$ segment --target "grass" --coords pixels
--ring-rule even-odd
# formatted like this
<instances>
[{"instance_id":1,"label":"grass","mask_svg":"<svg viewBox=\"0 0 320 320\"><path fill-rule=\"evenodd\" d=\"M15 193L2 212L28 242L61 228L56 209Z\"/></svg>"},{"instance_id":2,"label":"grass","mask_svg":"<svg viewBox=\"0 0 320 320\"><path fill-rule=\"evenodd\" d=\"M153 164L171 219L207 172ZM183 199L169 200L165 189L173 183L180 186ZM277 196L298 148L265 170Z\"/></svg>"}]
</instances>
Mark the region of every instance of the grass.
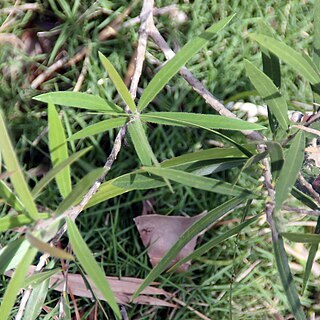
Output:
<instances>
[{"instance_id":1,"label":"grass","mask_svg":"<svg viewBox=\"0 0 320 320\"><path fill-rule=\"evenodd\" d=\"M38 1L45 9L44 14L24 12L6 31L21 36L29 26L56 28L56 35L49 37L51 50L32 57L7 44L0 47L0 106L4 109L20 161L27 171L39 165L50 166L47 135L34 148L31 144L46 126L46 110L44 105L30 99L40 91L31 89L30 84L34 74L55 60L63 49L72 58L79 46L91 44L92 52L89 59L88 72L80 91L99 94L109 100L116 98L116 92L98 60L97 51L103 52L124 77L138 37L138 25L122 30L113 38L101 43L97 40L98 33L130 4L126 1L102 2L83 1L71 16L63 16L58 8L50 5L59 1ZM284 38L287 44L298 49L308 48L312 38L308 36L312 31L312 3L307 1L303 6L300 1L199 1L192 4L176 2L188 18L182 25L176 25L165 15L155 19L160 30L172 47L180 47L215 21L237 11L236 18L231 26L219 33L215 39L189 62L188 67L221 100L231 99L235 95L252 89L244 71L244 57L259 66L261 58L256 45L247 39L247 34L257 30L257 21L262 20L271 25L277 35ZM261 222L246 229L237 239L230 239L194 262L186 274L164 274L159 280L166 291L172 292L187 305L196 309L212 319L232 317L236 319L268 319L274 317L274 312L288 314L288 309L274 262L269 230L266 223ZM156 213L167 215L194 215L224 202L227 198L174 184L175 190L174 195L166 188L152 190L148 192L131 192L98 205L83 212L77 220L77 224L85 240L107 275L145 278L151 268L133 222L133 218L142 212L142 200L154 198ZM209 140L215 137L204 131L153 125L148 128L148 137L159 161L186 153L210 147ZM161 111L212 112L208 105L181 78L176 75L154 101L152 108ZM72 152L91 145L95 148L72 168L74 183L93 169L103 165L116 134L114 130L108 135L99 135L91 138L70 143L70 148ZM196 315L187 308L173 309L133 305L127 308L129 319L193 319ZM283 91L289 101L311 102L310 88L286 66L282 65ZM68 90L74 87L81 71L82 62L69 68L61 70L41 86L41 91ZM129 138L107 178L111 178L131 171L139 165ZM64 111L64 121L68 134L98 121L97 117L70 109ZM317 280L311 277L310 286L302 303L317 315L320 307L314 300L319 294ZM42 204L52 209L61 201L55 184L51 184L39 199ZM202 243L230 228L231 224L211 229L201 238ZM154 73L153 66L147 62L140 85L144 88ZM110 15L100 14L92 19L88 13L100 7L113 11ZM238 172L237 170L218 173L219 177L232 182ZM51 292L46 303L53 308L59 295ZM88 311L93 305L90 300L80 299L79 306ZM148 51L159 59L163 57L151 42ZM241 186L250 187L249 173L240 178ZM0 234L0 241L3 246L13 235ZM301 288L303 273L297 270L295 280ZM172 3L172 1L155 1L158 8ZM3 276L0 286L1 297L7 282ZM137 4L130 16L138 15L141 8ZM241 281L232 283L232 301L230 301L230 286L233 280L240 277ZM240 212L235 212L229 218L240 218ZM7 207L0 207L2 217L6 214ZM75 265L70 265L70 272L78 271ZM0 14L0 26L7 16ZM259 213L262 209L257 203L255 210ZM30 184L34 185L35 177L30 177ZM292 258L299 266L304 263ZM246 97L245 101L256 100L251 97ZM258 171L252 179L260 178ZM251 271L250 266L259 261ZM234 139L242 139L237 134Z\"/></svg>"}]
</instances>

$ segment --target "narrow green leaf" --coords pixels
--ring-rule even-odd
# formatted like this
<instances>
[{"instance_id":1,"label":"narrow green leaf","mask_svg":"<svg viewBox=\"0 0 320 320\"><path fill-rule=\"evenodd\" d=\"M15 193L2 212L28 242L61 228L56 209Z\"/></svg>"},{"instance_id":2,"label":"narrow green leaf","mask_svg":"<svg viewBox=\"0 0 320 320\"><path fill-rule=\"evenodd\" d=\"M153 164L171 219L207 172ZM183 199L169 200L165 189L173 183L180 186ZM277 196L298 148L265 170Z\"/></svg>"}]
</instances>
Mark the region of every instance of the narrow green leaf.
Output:
<instances>
[{"instance_id":1,"label":"narrow green leaf","mask_svg":"<svg viewBox=\"0 0 320 320\"><path fill-rule=\"evenodd\" d=\"M314 210L319 210L319 208L316 202L308 195L304 193L295 187L293 187L291 191L291 194L297 199L310 208Z\"/></svg>"},{"instance_id":2,"label":"narrow green leaf","mask_svg":"<svg viewBox=\"0 0 320 320\"><path fill-rule=\"evenodd\" d=\"M172 59L168 61L162 69L156 74L148 85L145 89L140 99L138 104L138 108L140 111L144 109L164 87L169 81L190 59L203 47L212 39L214 35L222 29L231 21L235 14L232 15L232 16L224 18L209 28L199 36L194 38L185 45Z\"/></svg>"},{"instance_id":3,"label":"narrow green leaf","mask_svg":"<svg viewBox=\"0 0 320 320\"><path fill-rule=\"evenodd\" d=\"M248 157L241 152L241 151L233 147L228 148L212 148L198 151L191 153L183 154L183 155L166 160L159 165L164 168L167 167L174 167L189 164L193 164L197 162L209 160L224 159L245 159Z\"/></svg>"},{"instance_id":4,"label":"narrow green leaf","mask_svg":"<svg viewBox=\"0 0 320 320\"><path fill-rule=\"evenodd\" d=\"M229 183L219 180L195 175L195 174L185 172L173 169L163 168L147 167L142 168L149 173L157 175L193 188L204 190L221 194L233 196L238 196L242 195L247 196L252 193L248 190L238 186L233 186Z\"/></svg>"},{"instance_id":5,"label":"narrow green leaf","mask_svg":"<svg viewBox=\"0 0 320 320\"><path fill-rule=\"evenodd\" d=\"M293 242L303 243L318 244L319 244L320 240L320 234L312 234L302 233L286 232L282 232L281 235L285 238Z\"/></svg>"},{"instance_id":6,"label":"narrow green leaf","mask_svg":"<svg viewBox=\"0 0 320 320\"><path fill-rule=\"evenodd\" d=\"M287 104L285 100L276 87L273 82L270 78L251 63L247 60L245 60L245 66L247 74L251 82L262 98L271 110L273 115L275 116L281 128L285 131L288 129L289 122L287 114L288 110Z\"/></svg>"},{"instance_id":7,"label":"narrow green leaf","mask_svg":"<svg viewBox=\"0 0 320 320\"><path fill-rule=\"evenodd\" d=\"M42 310L42 308L45 302L49 286L50 279L47 279L33 289L28 300L24 313L23 320L34 320L39 319L39 316Z\"/></svg>"},{"instance_id":8,"label":"narrow green leaf","mask_svg":"<svg viewBox=\"0 0 320 320\"><path fill-rule=\"evenodd\" d=\"M11 215L12 216L7 215L6 217L0 218L0 232L2 232L15 228L23 226L30 224L34 222L34 220L27 215L25 214L20 214L15 216ZM39 215L39 219L46 219L50 217L50 214L46 213L40 213Z\"/></svg>"},{"instance_id":9,"label":"narrow green leaf","mask_svg":"<svg viewBox=\"0 0 320 320\"><path fill-rule=\"evenodd\" d=\"M8 172L12 172L10 179L13 185L15 191L17 195L26 209L31 218L35 220L39 219L39 215L35 204L30 191L23 174L19 164L13 147L10 140L9 135L6 129L5 123L1 110L0 112L0 151L1 153Z\"/></svg>"},{"instance_id":10,"label":"narrow green leaf","mask_svg":"<svg viewBox=\"0 0 320 320\"><path fill-rule=\"evenodd\" d=\"M15 303L16 297L19 292L19 290L23 287L23 283L29 267L31 264L36 254L37 250L33 248L29 248L17 267L7 287L3 297L0 309L1 320L5 320L9 319L11 311Z\"/></svg>"},{"instance_id":11,"label":"narrow green leaf","mask_svg":"<svg viewBox=\"0 0 320 320\"><path fill-rule=\"evenodd\" d=\"M115 298L109 284L103 271L97 263L93 257L91 252L87 245L83 239L78 229L73 221L69 218L67 218L67 228L69 237L73 250L81 265L92 281L99 290L112 309L117 318L117 319L121 319L120 311Z\"/></svg>"},{"instance_id":12,"label":"narrow green leaf","mask_svg":"<svg viewBox=\"0 0 320 320\"><path fill-rule=\"evenodd\" d=\"M291 311L293 314L295 319L300 320L305 320L306 318L301 305L300 301L289 266L287 257L284 246L282 237L279 234L276 240L274 235L272 240L273 240L274 253L277 267L280 277L284 291L288 300Z\"/></svg>"},{"instance_id":13,"label":"narrow green leaf","mask_svg":"<svg viewBox=\"0 0 320 320\"><path fill-rule=\"evenodd\" d=\"M296 180L298 173L301 168L304 159L305 137L304 132L300 130L294 138L290 146L285 158L284 163L277 182L275 190L276 191L275 200L275 209L276 211L280 209L283 203L287 198Z\"/></svg>"},{"instance_id":14,"label":"narrow green leaf","mask_svg":"<svg viewBox=\"0 0 320 320\"><path fill-rule=\"evenodd\" d=\"M308 282L312 269L313 263L317 253L319 245L319 243L315 243L310 246L308 257L304 274L303 281L302 294L302 296L307 286ZM315 230L315 234L318 235L320 234L320 217L318 217L316 226Z\"/></svg>"},{"instance_id":15,"label":"narrow green leaf","mask_svg":"<svg viewBox=\"0 0 320 320\"><path fill-rule=\"evenodd\" d=\"M38 273L34 273L34 274L26 278L23 287L26 288L30 286L31 286L34 288L46 280L51 278L54 275L62 271L61 270L60 268L56 268L48 271L43 271Z\"/></svg>"},{"instance_id":16,"label":"narrow green leaf","mask_svg":"<svg viewBox=\"0 0 320 320\"><path fill-rule=\"evenodd\" d=\"M133 113L137 111L137 108L133 99L129 91L118 73L114 67L108 59L100 52L97 53L99 53L99 57L110 78L115 86L119 94L123 100L129 108Z\"/></svg>"},{"instance_id":17,"label":"narrow green leaf","mask_svg":"<svg viewBox=\"0 0 320 320\"><path fill-rule=\"evenodd\" d=\"M275 181L277 180L281 171L284 161L284 156L282 147L279 142L271 141L270 141L266 143L268 147L269 155L270 153L271 165L272 178L274 182Z\"/></svg>"},{"instance_id":18,"label":"narrow green leaf","mask_svg":"<svg viewBox=\"0 0 320 320\"><path fill-rule=\"evenodd\" d=\"M299 53L282 42L271 37L265 35L257 34L251 34L250 38L256 41L265 48L277 56L282 60L293 68L300 75L306 78L311 84L315 85L320 83L320 77L316 70L314 70L305 58Z\"/></svg>"},{"instance_id":19,"label":"narrow green leaf","mask_svg":"<svg viewBox=\"0 0 320 320\"><path fill-rule=\"evenodd\" d=\"M88 208L102 202L115 197L134 190L145 190L157 188L165 186L166 184L161 178L157 177L153 177L148 174L134 173L129 173L108 181L102 184L99 189L97 193L91 198L89 202L85 208Z\"/></svg>"},{"instance_id":20,"label":"narrow green leaf","mask_svg":"<svg viewBox=\"0 0 320 320\"><path fill-rule=\"evenodd\" d=\"M25 245L26 243L25 239L22 237L10 242L4 247L0 250L0 274L4 274L6 271L10 269L10 268L12 264L14 269L18 262L15 266L15 262L11 263L14 258L17 258L19 249L21 248L23 242ZM24 251L23 256L25 253ZM27 247L26 250L28 249Z\"/></svg>"},{"instance_id":21,"label":"narrow green leaf","mask_svg":"<svg viewBox=\"0 0 320 320\"><path fill-rule=\"evenodd\" d=\"M189 261L197 258L208 252L214 247L218 245L222 242L230 238L235 235L236 235L242 230L257 220L263 214L260 214L242 223L220 235L210 240L203 245L198 248L190 254L177 262L177 263L168 270L168 272L176 270L179 266Z\"/></svg>"},{"instance_id":22,"label":"narrow green leaf","mask_svg":"<svg viewBox=\"0 0 320 320\"><path fill-rule=\"evenodd\" d=\"M102 174L105 170L102 168L98 168L90 172L79 181L75 186L70 194L61 202L56 210L56 214L61 214L68 209L77 204L81 201L83 197L94 183Z\"/></svg>"},{"instance_id":23,"label":"narrow green leaf","mask_svg":"<svg viewBox=\"0 0 320 320\"><path fill-rule=\"evenodd\" d=\"M313 12L314 12L313 35L313 60L318 70L320 69L320 1L316 0L314 3L314 7Z\"/></svg>"},{"instance_id":24,"label":"narrow green leaf","mask_svg":"<svg viewBox=\"0 0 320 320\"><path fill-rule=\"evenodd\" d=\"M109 103L102 98L98 96L93 95L84 93L64 91L59 92L52 92L39 95L33 98L33 99L41 102L48 103L65 106L72 107L80 108L93 111L101 111L107 114L113 114L118 112L123 113L123 110L119 107L113 104Z\"/></svg>"},{"instance_id":25,"label":"narrow green leaf","mask_svg":"<svg viewBox=\"0 0 320 320\"><path fill-rule=\"evenodd\" d=\"M74 259L74 257L70 254L63 250L56 247L52 246L45 242L37 238L30 233L26 233L26 238L32 246L39 250L39 251L43 253L47 253L54 257L61 259L75 260Z\"/></svg>"},{"instance_id":26,"label":"narrow green leaf","mask_svg":"<svg viewBox=\"0 0 320 320\"><path fill-rule=\"evenodd\" d=\"M145 133L144 129L140 120L136 118L136 120L131 122L128 126L128 130L130 134L134 147L138 156L140 160L143 165L150 166L154 163L158 163L155 157Z\"/></svg>"},{"instance_id":27,"label":"narrow green leaf","mask_svg":"<svg viewBox=\"0 0 320 320\"><path fill-rule=\"evenodd\" d=\"M77 152L73 154L65 160L64 160L57 165L48 172L45 175L36 185L32 191L32 194L35 199L39 194L56 176L58 174L65 168L70 165L76 161L90 150L92 149L92 147L88 147L84 149Z\"/></svg>"},{"instance_id":28,"label":"narrow green leaf","mask_svg":"<svg viewBox=\"0 0 320 320\"><path fill-rule=\"evenodd\" d=\"M13 192L7 185L4 181L0 180L0 198L2 198L6 204L7 204L16 211L18 212L22 212L26 210L25 209L23 206L23 205L16 195Z\"/></svg>"},{"instance_id":29,"label":"narrow green leaf","mask_svg":"<svg viewBox=\"0 0 320 320\"><path fill-rule=\"evenodd\" d=\"M278 57L266 49L262 47L261 50L262 53L263 71L273 82L277 88L281 88L281 82L280 63ZM259 33L272 37L273 33L273 30L269 24L262 20L258 20L258 25Z\"/></svg>"},{"instance_id":30,"label":"narrow green leaf","mask_svg":"<svg viewBox=\"0 0 320 320\"><path fill-rule=\"evenodd\" d=\"M53 104L49 103L48 106L48 120L49 134L48 132L49 140L49 146L51 158L52 163L54 168L56 166L68 158L68 151L64 129L62 124L59 118L58 112ZM70 168L69 165L62 170L57 174L55 178L61 194L64 198L72 191L71 182Z\"/></svg>"},{"instance_id":31,"label":"narrow green leaf","mask_svg":"<svg viewBox=\"0 0 320 320\"><path fill-rule=\"evenodd\" d=\"M77 132L71 136L68 140L73 140L80 139L107 131L108 130L121 127L127 122L128 118L126 117L118 117L116 118L108 119L89 126Z\"/></svg>"},{"instance_id":32,"label":"narrow green leaf","mask_svg":"<svg viewBox=\"0 0 320 320\"><path fill-rule=\"evenodd\" d=\"M209 212L203 217L194 223L181 235L179 239L168 251L165 255L160 261L151 271L137 290L132 296L131 300L133 300L153 281L164 271L181 250L192 238L198 234L207 227L240 204L247 199L244 197L240 197L234 198L217 207Z\"/></svg>"},{"instance_id":33,"label":"narrow green leaf","mask_svg":"<svg viewBox=\"0 0 320 320\"><path fill-rule=\"evenodd\" d=\"M207 114L202 114L179 112L148 112L150 113L141 114L140 116L141 120L148 122L156 123L165 125L169 125L187 127L199 127L209 129L236 130L262 130L267 129L260 125L237 119L233 119L223 116Z\"/></svg>"}]
</instances>

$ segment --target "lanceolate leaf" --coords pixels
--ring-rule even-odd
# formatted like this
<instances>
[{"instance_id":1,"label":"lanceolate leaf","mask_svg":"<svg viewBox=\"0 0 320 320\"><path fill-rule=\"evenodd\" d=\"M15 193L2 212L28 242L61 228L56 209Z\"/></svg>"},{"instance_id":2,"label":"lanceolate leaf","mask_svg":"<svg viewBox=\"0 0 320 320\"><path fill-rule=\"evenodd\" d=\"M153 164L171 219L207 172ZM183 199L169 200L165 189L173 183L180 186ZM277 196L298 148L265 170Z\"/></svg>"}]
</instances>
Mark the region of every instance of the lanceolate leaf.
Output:
<instances>
[{"instance_id":1,"label":"lanceolate leaf","mask_svg":"<svg viewBox=\"0 0 320 320\"><path fill-rule=\"evenodd\" d=\"M245 65L247 74L251 82L262 98L269 107L276 118L281 128L285 131L288 129L288 125L289 123L287 114L288 110L287 103L278 90L271 79L256 67L252 63L245 59Z\"/></svg>"},{"instance_id":2,"label":"lanceolate leaf","mask_svg":"<svg viewBox=\"0 0 320 320\"><path fill-rule=\"evenodd\" d=\"M251 34L250 38L256 41L261 45L268 50L273 53L286 63L296 70L296 72L306 78L310 83L314 85L320 83L320 77L316 70L314 70L308 62L303 56L293 49L288 46L284 43L271 37L265 35L257 34Z\"/></svg>"},{"instance_id":3,"label":"lanceolate leaf","mask_svg":"<svg viewBox=\"0 0 320 320\"><path fill-rule=\"evenodd\" d=\"M306 318L305 314L304 314L296 288L294 282L289 266L287 256L285 251L282 237L279 234L276 240L274 235L273 238L273 242L275 259L282 284L284 290L289 303L290 307L295 319L301 320L305 320Z\"/></svg>"},{"instance_id":4,"label":"lanceolate leaf","mask_svg":"<svg viewBox=\"0 0 320 320\"><path fill-rule=\"evenodd\" d=\"M24 314L23 320L34 320L39 319L39 316L42 310L42 306L43 306L46 299L47 294L49 286L49 279L48 279L46 280L45 280L33 289L29 298L25 309Z\"/></svg>"},{"instance_id":5,"label":"lanceolate leaf","mask_svg":"<svg viewBox=\"0 0 320 320\"><path fill-rule=\"evenodd\" d=\"M130 134L135 149L140 160L143 165L150 166L154 163L155 163L156 165L157 161L146 136L144 129L140 120L136 119L128 125L128 130Z\"/></svg>"},{"instance_id":6,"label":"lanceolate leaf","mask_svg":"<svg viewBox=\"0 0 320 320\"><path fill-rule=\"evenodd\" d=\"M18 198L13 192L6 184L4 181L0 180L0 199L2 198L6 204L7 204L11 207L18 212L21 212L25 210L21 202Z\"/></svg>"},{"instance_id":7,"label":"lanceolate leaf","mask_svg":"<svg viewBox=\"0 0 320 320\"><path fill-rule=\"evenodd\" d=\"M19 214L21 215L13 216L8 216L1 218L0 219L0 232L2 232L15 228L23 226L30 224L35 221L25 214ZM39 216L40 219L46 219L50 217L50 214L46 213L40 213Z\"/></svg>"},{"instance_id":8,"label":"lanceolate leaf","mask_svg":"<svg viewBox=\"0 0 320 320\"><path fill-rule=\"evenodd\" d=\"M308 282L311 272L314 260L318 251L319 243L315 243L310 246L310 247L307 261L304 275L303 280L302 294L303 294ZM318 218L315 230L315 235L319 235L320 233L320 217L318 217Z\"/></svg>"},{"instance_id":9,"label":"lanceolate leaf","mask_svg":"<svg viewBox=\"0 0 320 320\"><path fill-rule=\"evenodd\" d=\"M260 214L242 223L220 235L210 240L203 245L198 248L193 252L184 258L179 261L173 266L169 269L169 271L173 271L177 269L180 265L185 263L191 260L195 259L208 252L214 247L218 245L222 242L226 240L239 233L241 230L250 225L254 222L260 217L261 217L261 214Z\"/></svg>"},{"instance_id":10,"label":"lanceolate leaf","mask_svg":"<svg viewBox=\"0 0 320 320\"><path fill-rule=\"evenodd\" d=\"M201 48L209 41L211 40L213 36L227 25L231 21L235 14L223 19L209 28L203 33L199 37L194 38L190 41L168 62L166 64L153 78L144 91L139 101L138 108L141 112L154 98L169 81Z\"/></svg>"},{"instance_id":11,"label":"lanceolate leaf","mask_svg":"<svg viewBox=\"0 0 320 320\"><path fill-rule=\"evenodd\" d=\"M91 252L87 245L83 239L78 229L75 224L72 220L68 218L67 223L68 234L73 250L81 265L92 281L96 286L109 304L118 319L121 319L120 311L115 298L108 282L102 269L97 263L93 257Z\"/></svg>"},{"instance_id":12,"label":"lanceolate leaf","mask_svg":"<svg viewBox=\"0 0 320 320\"><path fill-rule=\"evenodd\" d=\"M32 262L36 254L37 250L33 248L29 248L29 249L26 253L23 258L18 265L7 287L3 297L0 309L1 320L5 320L9 319L11 311L16 299L16 297L20 290L23 286L24 280L27 273L28 269Z\"/></svg>"},{"instance_id":13,"label":"lanceolate leaf","mask_svg":"<svg viewBox=\"0 0 320 320\"><path fill-rule=\"evenodd\" d=\"M140 117L143 121L167 125L179 126L188 127L198 127L210 129L238 130L262 130L267 129L260 125L252 123L237 119L232 119L227 117L216 115L206 114L202 114L179 112L148 112L150 113L141 114Z\"/></svg>"},{"instance_id":14,"label":"lanceolate leaf","mask_svg":"<svg viewBox=\"0 0 320 320\"><path fill-rule=\"evenodd\" d=\"M302 243L319 244L320 240L320 234L310 234L302 233L284 232L280 234L287 239L294 242Z\"/></svg>"},{"instance_id":15,"label":"lanceolate leaf","mask_svg":"<svg viewBox=\"0 0 320 320\"><path fill-rule=\"evenodd\" d=\"M31 218L35 220L39 219L39 215L35 204L30 191L23 174L19 164L13 147L10 140L1 111L0 112L0 151L1 153L8 172L12 172L10 179L13 185L15 191L18 197L26 209Z\"/></svg>"},{"instance_id":16,"label":"lanceolate leaf","mask_svg":"<svg viewBox=\"0 0 320 320\"><path fill-rule=\"evenodd\" d=\"M160 176L187 186L199 189L231 196L238 196L242 195L247 196L251 194L249 191L238 186L233 186L229 183L216 179L199 176L189 173L178 170L163 168L147 167L142 168L150 173Z\"/></svg>"},{"instance_id":17,"label":"lanceolate leaf","mask_svg":"<svg viewBox=\"0 0 320 320\"><path fill-rule=\"evenodd\" d=\"M94 183L102 174L105 170L102 168L98 168L90 172L79 181L73 188L72 192L61 202L56 210L55 214L61 214L66 210L79 203L82 199L89 189Z\"/></svg>"},{"instance_id":18,"label":"lanceolate leaf","mask_svg":"<svg viewBox=\"0 0 320 320\"><path fill-rule=\"evenodd\" d=\"M168 266L171 262L181 250L192 238L221 217L228 212L246 200L246 196L239 198L234 198L217 207L209 212L202 218L198 220L193 224L182 234L177 242L171 248L165 255L158 264L158 265L154 267L134 294L131 300L134 300L142 291L145 288L161 274Z\"/></svg>"},{"instance_id":19,"label":"lanceolate leaf","mask_svg":"<svg viewBox=\"0 0 320 320\"><path fill-rule=\"evenodd\" d=\"M68 151L64 129L60 120L57 112L53 104L49 103L48 107L49 141L49 146L51 158L52 163L54 167L68 158ZM60 192L64 199L71 191L71 181L70 168L71 167L67 166L57 174L55 178Z\"/></svg>"},{"instance_id":20,"label":"lanceolate leaf","mask_svg":"<svg viewBox=\"0 0 320 320\"><path fill-rule=\"evenodd\" d=\"M32 233L26 233L26 238L33 247L37 248L40 252L45 253L47 253L54 257L62 259L74 260L74 257L70 254L63 250L53 246L50 246L48 243L44 242L31 234Z\"/></svg>"},{"instance_id":21,"label":"lanceolate leaf","mask_svg":"<svg viewBox=\"0 0 320 320\"><path fill-rule=\"evenodd\" d=\"M134 101L133 100L131 95L123 81L118 73L114 67L106 57L100 52L99 53L99 57L103 65L116 88L119 94L123 100L132 112L136 112L137 108Z\"/></svg>"},{"instance_id":22,"label":"lanceolate leaf","mask_svg":"<svg viewBox=\"0 0 320 320\"><path fill-rule=\"evenodd\" d=\"M268 147L269 152L271 161L271 167L272 177L273 181L276 181L279 176L280 173L284 162L284 157L283 150L280 144L280 143L274 141L270 141L266 143Z\"/></svg>"},{"instance_id":23,"label":"lanceolate leaf","mask_svg":"<svg viewBox=\"0 0 320 320\"><path fill-rule=\"evenodd\" d=\"M122 126L127 122L128 118L126 117L118 117L116 118L108 119L89 126L77 132L71 136L68 140L73 140L80 139L107 131L111 129L117 128Z\"/></svg>"},{"instance_id":24,"label":"lanceolate leaf","mask_svg":"<svg viewBox=\"0 0 320 320\"><path fill-rule=\"evenodd\" d=\"M278 181L275 189L276 193L275 198L275 209L276 211L280 209L283 203L287 198L296 180L298 173L301 168L303 162L304 156L305 138L304 131L299 131L294 138L286 155L284 163L280 173Z\"/></svg>"},{"instance_id":25,"label":"lanceolate leaf","mask_svg":"<svg viewBox=\"0 0 320 320\"><path fill-rule=\"evenodd\" d=\"M44 188L49 184L51 180L55 178L57 174L61 172L61 170L62 170L76 161L91 149L93 147L88 147L75 153L65 160L61 162L56 166L48 172L45 175L36 185L32 191L32 194L35 199L43 189Z\"/></svg>"},{"instance_id":26,"label":"lanceolate leaf","mask_svg":"<svg viewBox=\"0 0 320 320\"><path fill-rule=\"evenodd\" d=\"M59 105L71 107L75 107L85 109L92 111L101 111L107 114L123 113L123 111L120 107L113 105L115 104L110 104L101 97L89 94L76 92L63 91L61 92L54 92L42 94L32 98L38 101Z\"/></svg>"}]
</instances>

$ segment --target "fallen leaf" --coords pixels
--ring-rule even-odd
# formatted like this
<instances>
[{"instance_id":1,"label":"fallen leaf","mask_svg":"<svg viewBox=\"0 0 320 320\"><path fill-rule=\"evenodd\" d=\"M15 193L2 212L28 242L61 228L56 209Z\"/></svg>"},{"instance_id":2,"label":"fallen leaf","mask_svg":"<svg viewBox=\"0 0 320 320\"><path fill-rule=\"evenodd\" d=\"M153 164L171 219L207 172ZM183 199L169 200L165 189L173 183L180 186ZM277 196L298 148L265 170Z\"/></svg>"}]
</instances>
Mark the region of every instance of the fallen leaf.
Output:
<instances>
[{"instance_id":1,"label":"fallen leaf","mask_svg":"<svg viewBox=\"0 0 320 320\"><path fill-rule=\"evenodd\" d=\"M165 254L177 241L183 232L191 226L191 225L204 216L205 212L193 217L169 216L164 216L156 214L148 215L141 215L134 219L136 225L143 243L148 249L148 253L152 266L156 266ZM196 245L196 242L199 235L197 235L188 243L185 246L171 263L168 267L169 268L182 258L193 252ZM187 271L191 262L190 261L182 265L176 270L179 272L183 272Z\"/></svg>"},{"instance_id":2,"label":"fallen leaf","mask_svg":"<svg viewBox=\"0 0 320 320\"><path fill-rule=\"evenodd\" d=\"M143 282L143 279L127 277L123 277L120 279L116 277L106 277L115 296L117 303L125 305L131 303L131 298L133 294ZM153 283L143 290L141 295L132 302L136 304L153 305L176 308L178 305L166 301L164 301L173 297L173 295L160 288L154 287L157 283ZM74 274L68 273L67 280L67 288L72 291L73 295L81 297L93 298L91 290L87 286L81 274ZM50 282L49 287L56 291L63 292L65 291L65 277L61 272L50 277ZM94 293L99 300L105 300L100 292L91 281L88 276L87 279ZM32 275L36 267L31 265L29 268L28 275ZM7 276L12 277L13 271L11 270L5 273ZM155 295L165 296L165 300L153 296L157 296Z\"/></svg>"}]
</instances>

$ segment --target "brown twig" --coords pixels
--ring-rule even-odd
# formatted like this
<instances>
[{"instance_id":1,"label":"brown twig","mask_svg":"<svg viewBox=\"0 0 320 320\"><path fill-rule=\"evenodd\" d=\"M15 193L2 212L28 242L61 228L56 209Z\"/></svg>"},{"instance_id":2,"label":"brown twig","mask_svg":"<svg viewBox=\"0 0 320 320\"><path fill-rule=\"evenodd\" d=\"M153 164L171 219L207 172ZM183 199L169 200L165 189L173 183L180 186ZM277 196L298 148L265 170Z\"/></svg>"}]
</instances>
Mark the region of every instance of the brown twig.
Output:
<instances>
[{"instance_id":1,"label":"brown twig","mask_svg":"<svg viewBox=\"0 0 320 320\"><path fill-rule=\"evenodd\" d=\"M52 76L52 74L58 71L63 67L68 68L73 65L84 59L87 53L88 47L83 47L79 49L77 54L72 58L68 57L64 57L55 62L36 78L35 78L31 84L31 88L36 89L45 81ZM136 24L140 23L142 17L137 17L133 18L126 22L122 23L123 21L129 14L136 2L135 0L129 7L112 22L100 32L98 37L99 41L104 41L117 34L118 31L123 28L128 28ZM171 5L166 7L153 10L154 15L160 15L165 14L175 9L177 10L175 5Z\"/></svg>"},{"instance_id":2,"label":"brown twig","mask_svg":"<svg viewBox=\"0 0 320 320\"><path fill-rule=\"evenodd\" d=\"M185 66L180 71L180 73L187 82L192 86L193 90L203 97L206 102L215 110L220 114L227 117L232 118L238 118L230 111L208 90L205 87ZM174 51L171 49L154 24L153 23L150 35L154 41L158 46L164 54L168 60L172 59L175 55ZM242 131L246 136L252 140L257 141L263 140L263 137L259 133L252 131Z\"/></svg>"},{"instance_id":3,"label":"brown twig","mask_svg":"<svg viewBox=\"0 0 320 320\"><path fill-rule=\"evenodd\" d=\"M79 92L81 88L83 82L87 73L89 62L90 55L91 51L91 48L90 48L86 51L86 55L81 72L79 76L76 84L73 90L75 92Z\"/></svg>"},{"instance_id":4,"label":"brown twig","mask_svg":"<svg viewBox=\"0 0 320 320\"><path fill-rule=\"evenodd\" d=\"M320 205L320 195L315 191L310 183L308 183L301 173L299 173L298 178L299 181L302 186L305 187L314 200Z\"/></svg>"},{"instance_id":5,"label":"brown twig","mask_svg":"<svg viewBox=\"0 0 320 320\"><path fill-rule=\"evenodd\" d=\"M318 210L310 210L302 209L295 207L288 206L284 205L283 207L282 205L282 209L286 211L290 211L295 212L301 214L313 216L320 216L320 211Z\"/></svg>"}]
</instances>

